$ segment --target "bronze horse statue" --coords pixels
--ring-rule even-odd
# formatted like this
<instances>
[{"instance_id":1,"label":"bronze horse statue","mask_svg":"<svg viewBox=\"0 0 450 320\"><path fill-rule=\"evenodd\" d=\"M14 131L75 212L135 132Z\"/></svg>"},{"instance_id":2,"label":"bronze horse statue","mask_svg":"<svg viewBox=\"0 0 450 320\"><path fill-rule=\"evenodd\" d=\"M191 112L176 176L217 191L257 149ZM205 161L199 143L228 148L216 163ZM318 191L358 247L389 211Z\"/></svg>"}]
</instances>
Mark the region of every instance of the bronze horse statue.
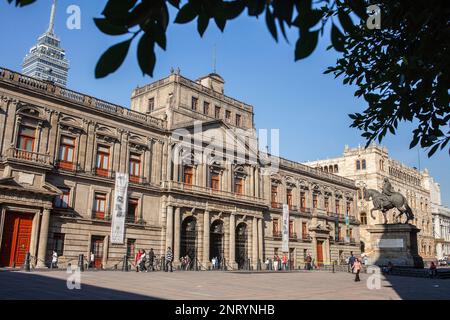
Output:
<instances>
[{"instance_id":1,"label":"bronze horse statue","mask_svg":"<svg viewBox=\"0 0 450 320\"><path fill-rule=\"evenodd\" d=\"M405 224L409 223L409 221L414 219L414 215L410 207L407 202L407 200L402 194L394 191L390 197L373 189L369 189L363 188L364 196L364 200L369 201L371 197L373 203L373 207L370 212L372 218L375 219L372 211L379 210L383 213L384 217L384 224L387 224L387 218L386 213L390 210L394 208L398 208L399 214L395 218L396 220L399 219L402 214L405 214L407 219Z\"/></svg>"}]
</instances>

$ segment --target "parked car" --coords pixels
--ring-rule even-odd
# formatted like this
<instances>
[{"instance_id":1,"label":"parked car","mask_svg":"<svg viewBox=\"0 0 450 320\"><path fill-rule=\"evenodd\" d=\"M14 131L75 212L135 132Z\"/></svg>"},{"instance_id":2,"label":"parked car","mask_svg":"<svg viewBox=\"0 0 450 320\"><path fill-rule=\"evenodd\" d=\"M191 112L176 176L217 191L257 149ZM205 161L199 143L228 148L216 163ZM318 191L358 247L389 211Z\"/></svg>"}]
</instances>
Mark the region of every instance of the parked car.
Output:
<instances>
[{"instance_id":1,"label":"parked car","mask_svg":"<svg viewBox=\"0 0 450 320\"><path fill-rule=\"evenodd\" d=\"M447 266L448 264L448 259L447 257L443 259L439 259L438 261L438 265L441 266Z\"/></svg>"}]
</instances>

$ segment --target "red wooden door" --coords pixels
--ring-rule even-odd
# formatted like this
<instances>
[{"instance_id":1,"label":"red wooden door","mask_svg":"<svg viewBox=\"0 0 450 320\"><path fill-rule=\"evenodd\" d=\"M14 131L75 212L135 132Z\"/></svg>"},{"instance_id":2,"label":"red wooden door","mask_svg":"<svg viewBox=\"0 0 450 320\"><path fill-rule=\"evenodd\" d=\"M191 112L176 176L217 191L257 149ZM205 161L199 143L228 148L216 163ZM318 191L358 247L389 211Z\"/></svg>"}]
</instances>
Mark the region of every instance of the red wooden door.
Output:
<instances>
[{"instance_id":1,"label":"red wooden door","mask_svg":"<svg viewBox=\"0 0 450 320\"><path fill-rule=\"evenodd\" d=\"M92 246L91 244L93 255L94 253L94 267L96 268L100 268L102 267L103 253L103 248L104 238L102 237L94 237L96 236L92 237Z\"/></svg>"},{"instance_id":2,"label":"red wooden door","mask_svg":"<svg viewBox=\"0 0 450 320\"><path fill-rule=\"evenodd\" d=\"M323 264L323 242L321 241L317 241L317 266L321 266L319 265Z\"/></svg>"},{"instance_id":3,"label":"red wooden door","mask_svg":"<svg viewBox=\"0 0 450 320\"><path fill-rule=\"evenodd\" d=\"M18 267L23 265L25 260L26 254L29 250L31 235L33 215L24 213L7 213L5 219L2 241L0 252L0 266L16 266Z\"/></svg>"}]
</instances>

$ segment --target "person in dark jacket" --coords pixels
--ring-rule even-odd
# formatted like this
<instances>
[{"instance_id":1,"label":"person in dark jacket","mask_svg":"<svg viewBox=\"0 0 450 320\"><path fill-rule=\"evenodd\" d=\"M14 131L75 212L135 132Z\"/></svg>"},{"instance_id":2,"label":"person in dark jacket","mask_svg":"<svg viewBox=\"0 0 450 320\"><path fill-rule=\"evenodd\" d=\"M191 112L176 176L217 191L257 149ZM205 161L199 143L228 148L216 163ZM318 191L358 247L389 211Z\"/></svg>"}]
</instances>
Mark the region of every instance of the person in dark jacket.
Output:
<instances>
[{"instance_id":1,"label":"person in dark jacket","mask_svg":"<svg viewBox=\"0 0 450 320\"><path fill-rule=\"evenodd\" d=\"M173 272L173 255L172 251L170 247L168 247L166 253L165 260L166 265L165 266L165 272L168 272L168 268L170 265L170 272Z\"/></svg>"},{"instance_id":2,"label":"person in dark jacket","mask_svg":"<svg viewBox=\"0 0 450 320\"><path fill-rule=\"evenodd\" d=\"M154 248L151 248L148 254L147 254L149 262L149 269L151 269L151 271L155 271L154 265L154 261L155 255L153 249Z\"/></svg>"},{"instance_id":3,"label":"person in dark jacket","mask_svg":"<svg viewBox=\"0 0 450 320\"><path fill-rule=\"evenodd\" d=\"M348 271L352 273L354 272L353 266L355 261L355 256L354 258L352 251L351 253L351 257L350 255L348 263L349 269Z\"/></svg>"}]
</instances>

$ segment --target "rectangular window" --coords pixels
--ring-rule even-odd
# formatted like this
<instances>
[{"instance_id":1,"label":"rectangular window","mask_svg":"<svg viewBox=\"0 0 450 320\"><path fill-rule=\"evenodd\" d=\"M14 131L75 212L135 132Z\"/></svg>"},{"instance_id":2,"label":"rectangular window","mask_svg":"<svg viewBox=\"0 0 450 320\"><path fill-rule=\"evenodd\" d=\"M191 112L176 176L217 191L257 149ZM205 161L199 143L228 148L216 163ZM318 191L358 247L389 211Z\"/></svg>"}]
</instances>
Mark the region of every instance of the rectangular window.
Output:
<instances>
[{"instance_id":1,"label":"rectangular window","mask_svg":"<svg viewBox=\"0 0 450 320\"><path fill-rule=\"evenodd\" d=\"M228 121L228 124L231 120L231 111L226 110L225 113L225 119L227 123Z\"/></svg>"},{"instance_id":2,"label":"rectangular window","mask_svg":"<svg viewBox=\"0 0 450 320\"><path fill-rule=\"evenodd\" d=\"M241 115L237 114L236 115L236 120L235 118L236 122L236 126L239 127L241 126Z\"/></svg>"},{"instance_id":3,"label":"rectangular window","mask_svg":"<svg viewBox=\"0 0 450 320\"><path fill-rule=\"evenodd\" d=\"M220 175L217 173L211 173L211 188L214 190L220 190Z\"/></svg>"},{"instance_id":4,"label":"rectangular window","mask_svg":"<svg viewBox=\"0 0 450 320\"><path fill-rule=\"evenodd\" d=\"M65 209L69 207L70 193L70 189L68 188L59 188L62 192L62 194L56 197L55 198L55 202L54 204L56 208L61 208Z\"/></svg>"},{"instance_id":5,"label":"rectangular window","mask_svg":"<svg viewBox=\"0 0 450 320\"><path fill-rule=\"evenodd\" d=\"M364 158L361 162L362 171L363 170L367 169L366 168L366 161Z\"/></svg>"},{"instance_id":6,"label":"rectangular window","mask_svg":"<svg viewBox=\"0 0 450 320\"><path fill-rule=\"evenodd\" d=\"M97 219L103 219L105 218L106 208L106 194L100 193L95 193L94 202L94 218Z\"/></svg>"},{"instance_id":7,"label":"rectangular window","mask_svg":"<svg viewBox=\"0 0 450 320\"><path fill-rule=\"evenodd\" d=\"M340 212L340 202L339 200L335 200L335 209L337 214L341 213Z\"/></svg>"},{"instance_id":8,"label":"rectangular window","mask_svg":"<svg viewBox=\"0 0 450 320\"><path fill-rule=\"evenodd\" d=\"M243 194L243 179L241 178L235 177L235 193L241 195Z\"/></svg>"},{"instance_id":9,"label":"rectangular window","mask_svg":"<svg viewBox=\"0 0 450 320\"><path fill-rule=\"evenodd\" d=\"M330 198L326 197L324 199L324 205L326 212L330 212L329 203L329 199Z\"/></svg>"},{"instance_id":10,"label":"rectangular window","mask_svg":"<svg viewBox=\"0 0 450 320\"><path fill-rule=\"evenodd\" d=\"M155 107L154 102L155 102L154 97L150 98L148 100L148 112L153 112Z\"/></svg>"},{"instance_id":11,"label":"rectangular window","mask_svg":"<svg viewBox=\"0 0 450 320\"><path fill-rule=\"evenodd\" d=\"M55 251L59 257L64 255L64 244L65 234L61 233L54 233L53 238L53 251Z\"/></svg>"},{"instance_id":12,"label":"rectangular window","mask_svg":"<svg viewBox=\"0 0 450 320\"><path fill-rule=\"evenodd\" d=\"M127 214L126 218L126 222L130 223L134 223L137 221L137 217L138 199L134 199L130 198L128 201Z\"/></svg>"},{"instance_id":13,"label":"rectangular window","mask_svg":"<svg viewBox=\"0 0 450 320\"><path fill-rule=\"evenodd\" d=\"M19 129L19 134L17 148L24 151L32 152L34 151L35 137L35 129L30 127L24 126L21 125Z\"/></svg>"},{"instance_id":14,"label":"rectangular window","mask_svg":"<svg viewBox=\"0 0 450 320\"><path fill-rule=\"evenodd\" d=\"M219 106L215 106L215 118L218 119L220 118L221 108Z\"/></svg>"},{"instance_id":15,"label":"rectangular window","mask_svg":"<svg viewBox=\"0 0 450 320\"><path fill-rule=\"evenodd\" d=\"M280 230L279 219L273 219L273 236L279 236L280 234Z\"/></svg>"},{"instance_id":16,"label":"rectangular window","mask_svg":"<svg viewBox=\"0 0 450 320\"><path fill-rule=\"evenodd\" d=\"M191 105L191 109L194 111L197 111L198 98L194 97L192 97Z\"/></svg>"},{"instance_id":17,"label":"rectangular window","mask_svg":"<svg viewBox=\"0 0 450 320\"><path fill-rule=\"evenodd\" d=\"M361 169L360 162L358 159L356 162L356 170L360 170Z\"/></svg>"},{"instance_id":18,"label":"rectangular window","mask_svg":"<svg viewBox=\"0 0 450 320\"><path fill-rule=\"evenodd\" d=\"M183 182L187 185L192 185L193 183L193 171L192 167L186 166L184 168L184 178Z\"/></svg>"},{"instance_id":19,"label":"rectangular window","mask_svg":"<svg viewBox=\"0 0 450 320\"><path fill-rule=\"evenodd\" d=\"M318 206L318 198L317 194L313 194L313 208L317 208Z\"/></svg>"},{"instance_id":20,"label":"rectangular window","mask_svg":"<svg viewBox=\"0 0 450 320\"><path fill-rule=\"evenodd\" d=\"M129 166L129 170L130 182L139 183L141 171L141 155L133 153L130 154Z\"/></svg>"},{"instance_id":21,"label":"rectangular window","mask_svg":"<svg viewBox=\"0 0 450 320\"><path fill-rule=\"evenodd\" d=\"M203 112L205 115L209 115L209 105L211 105L207 102L204 102L203 105Z\"/></svg>"},{"instance_id":22,"label":"rectangular window","mask_svg":"<svg viewBox=\"0 0 450 320\"><path fill-rule=\"evenodd\" d=\"M295 238L294 227L294 222L293 220L289 220L289 238Z\"/></svg>"},{"instance_id":23,"label":"rectangular window","mask_svg":"<svg viewBox=\"0 0 450 320\"><path fill-rule=\"evenodd\" d=\"M135 247L136 239L127 239L127 257L130 259L134 259L135 257Z\"/></svg>"},{"instance_id":24,"label":"rectangular window","mask_svg":"<svg viewBox=\"0 0 450 320\"><path fill-rule=\"evenodd\" d=\"M277 208L278 207L277 200L277 186L272 186L271 191L271 198L272 206L273 208Z\"/></svg>"},{"instance_id":25,"label":"rectangular window","mask_svg":"<svg viewBox=\"0 0 450 320\"><path fill-rule=\"evenodd\" d=\"M74 169L74 165L75 143L75 138L70 137L66 136L61 136L61 139L59 153L59 161L58 166L63 169L69 170L73 170Z\"/></svg>"},{"instance_id":26,"label":"rectangular window","mask_svg":"<svg viewBox=\"0 0 450 320\"><path fill-rule=\"evenodd\" d=\"M308 235L307 227L307 223L306 222L302 222L302 239L307 239Z\"/></svg>"},{"instance_id":27,"label":"rectangular window","mask_svg":"<svg viewBox=\"0 0 450 320\"><path fill-rule=\"evenodd\" d=\"M346 211L348 216L352 215L351 214L351 202L347 202L347 206Z\"/></svg>"},{"instance_id":28,"label":"rectangular window","mask_svg":"<svg viewBox=\"0 0 450 320\"><path fill-rule=\"evenodd\" d=\"M97 175L104 176L109 176L109 170L110 152L110 148L107 146L98 145L97 150L97 167L96 169Z\"/></svg>"},{"instance_id":29,"label":"rectangular window","mask_svg":"<svg viewBox=\"0 0 450 320\"><path fill-rule=\"evenodd\" d=\"M293 200L292 191L291 189L287 189L287 203L290 211L291 209L292 211L292 204Z\"/></svg>"},{"instance_id":30,"label":"rectangular window","mask_svg":"<svg viewBox=\"0 0 450 320\"><path fill-rule=\"evenodd\" d=\"M306 208L306 199L305 192L301 192L300 195L300 203L301 209L303 212Z\"/></svg>"}]
</instances>

